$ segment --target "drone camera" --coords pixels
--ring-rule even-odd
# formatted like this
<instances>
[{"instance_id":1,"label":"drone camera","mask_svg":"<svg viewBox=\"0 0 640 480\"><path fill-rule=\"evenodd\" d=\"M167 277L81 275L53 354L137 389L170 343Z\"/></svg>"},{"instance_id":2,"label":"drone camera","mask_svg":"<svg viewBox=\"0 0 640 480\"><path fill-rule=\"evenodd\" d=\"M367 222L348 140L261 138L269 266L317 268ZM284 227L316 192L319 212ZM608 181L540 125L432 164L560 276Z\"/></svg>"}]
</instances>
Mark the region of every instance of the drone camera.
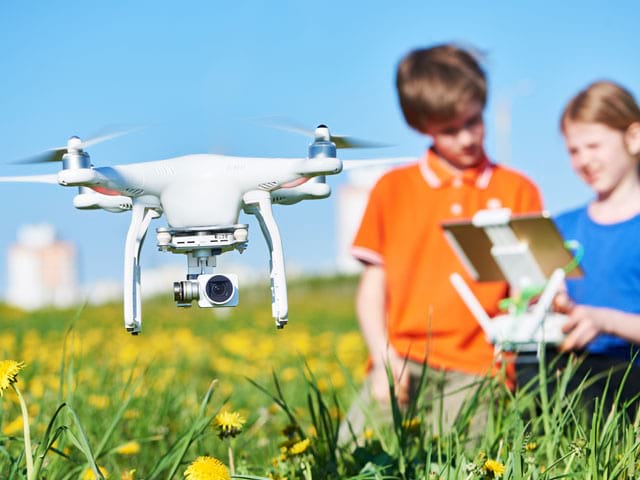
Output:
<instances>
[{"instance_id":1,"label":"drone camera","mask_svg":"<svg viewBox=\"0 0 640 480\"><path fill-rule=\"evenodd\" d=\"M238 277L234 274L200 274L195 279L177 282L174 283L174 299L179 307L190 307L194 300L198 300L198 306L205 308L228 307L237 306L239 302L238 287Z\"/></svg>"},{"instance_id":2,"label":"drone camera","mask_svg":"<svg viewBox=\"0 0 640 480\"><path fill-rule=\"evenodd\" d=\"M200 296L198 302L199 307L228 307L237 306L239 301L238 290L238 279L236 274L208 274L206 275L199 275L198 278Z\"/></svg>"}]
</instances>

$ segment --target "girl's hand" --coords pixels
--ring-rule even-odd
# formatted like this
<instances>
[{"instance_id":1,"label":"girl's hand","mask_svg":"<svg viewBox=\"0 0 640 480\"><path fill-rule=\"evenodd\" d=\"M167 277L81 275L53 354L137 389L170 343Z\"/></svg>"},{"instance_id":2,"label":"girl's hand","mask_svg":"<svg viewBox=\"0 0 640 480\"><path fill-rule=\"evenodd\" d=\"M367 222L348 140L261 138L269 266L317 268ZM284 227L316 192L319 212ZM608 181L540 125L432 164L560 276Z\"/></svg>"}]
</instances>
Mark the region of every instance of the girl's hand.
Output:
<instances>
[{"instance_id":1,"label":"girl's hand","mask_svg":"<svg viewBox=\"0 0 640 480\"><path fill-rule=\"evenodd\" d=\"M597 336L606 331L607 322L610 316L610 310L605 308L600 308L581 305L574 305L570 311L567 322L563 325L562 330L567 335L560 347L561 352L583 348Z\"/></svg>"},{"instance_id":2,"label":"girl's hand","mask_svg":"<svg viewBox=\"0 0 640 480\"><path fill-rule=\"evenodd\" d=\"M568 314L572 311L576 304L571 300L566 291L562 290L555 297L553 301L553 310L559 313Z\"/></svg>"}]
</instances>

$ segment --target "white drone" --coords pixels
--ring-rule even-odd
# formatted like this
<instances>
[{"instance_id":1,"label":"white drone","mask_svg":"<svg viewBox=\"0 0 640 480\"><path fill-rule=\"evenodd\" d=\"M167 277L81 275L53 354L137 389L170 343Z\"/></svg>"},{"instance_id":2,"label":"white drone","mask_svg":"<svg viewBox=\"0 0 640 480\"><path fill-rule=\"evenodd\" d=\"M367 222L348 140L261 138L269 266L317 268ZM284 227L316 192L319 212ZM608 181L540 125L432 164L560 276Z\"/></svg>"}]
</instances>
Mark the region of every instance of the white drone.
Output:
<instances>
[{"instance_id":1,"label":"white drone","mask_svg":"<svg viewBox=\"0 0 640 480\"><path fill-rule=\"evenodd\" d=\"M188 255L186 280L174 282L174 298L178 307L190 307L194 300L202 307L236 306L238 302L238 276L214 273L217 255L233 250L243 251L248 245L248 225L237 223L240 210L257 217L269 249L272 313L277 327L282 328L288 321L288 307L284 257L279 230L272 211L272 204L291 205L307 199L326 199L332 191L325 181L325 176L338 174L344 169L379 164L404 163L410 158L341 161L336 156L336 147L373 146L352 141L348 137L332 136L324 124L316 128L307 158L263 158L197 154L150 162L94 168L84 148L116 135L111 135L83 142L76 136L70 137L66 147L49 151L47 158L39 161L62 161L62 169L58 174L27 176L0 177L0 182L25 182L48 183L80 188L73 201L74 207L83 210L102 209L112 212L133 211L126 239L124 257L124 322L126 330L135 335L141 331L140 252L151 220L165 214L168 226L156 229L158 250Z\"/></svg>"}]
</instances>

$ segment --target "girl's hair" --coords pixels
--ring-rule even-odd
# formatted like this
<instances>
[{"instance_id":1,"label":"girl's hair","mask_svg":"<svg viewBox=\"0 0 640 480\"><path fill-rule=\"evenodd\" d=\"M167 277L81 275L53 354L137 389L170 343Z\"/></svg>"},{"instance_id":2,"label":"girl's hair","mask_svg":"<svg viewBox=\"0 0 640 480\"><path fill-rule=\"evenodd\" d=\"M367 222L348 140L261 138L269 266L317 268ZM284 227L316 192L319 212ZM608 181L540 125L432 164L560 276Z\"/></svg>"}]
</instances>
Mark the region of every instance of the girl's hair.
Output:
<instances>
[{"instance_id":1,"label":"girl's hair","mask_svg":"<svg viewBox=\"0 0 640 480\"><path fill-rule=\"evenodd\" d=\"M640 122L640 108L631 93L620 85L610 81L598 81L590 85L571 99L563 111L560 123L561 132L565 131L567 123L572 122L597 123L604 124L610 128L624 132L634 123Z\"/></svg>"}]
</instances>

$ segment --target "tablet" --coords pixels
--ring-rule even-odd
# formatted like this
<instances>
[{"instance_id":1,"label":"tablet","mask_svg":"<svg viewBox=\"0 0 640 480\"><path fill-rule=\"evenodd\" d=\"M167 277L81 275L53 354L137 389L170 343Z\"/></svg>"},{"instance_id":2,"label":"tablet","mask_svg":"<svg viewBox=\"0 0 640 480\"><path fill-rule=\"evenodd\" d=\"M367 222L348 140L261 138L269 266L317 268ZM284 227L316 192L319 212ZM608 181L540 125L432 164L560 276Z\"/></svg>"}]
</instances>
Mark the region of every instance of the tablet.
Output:
<instances>
[{"instance_id":1,"label":"tablet","mask_svg":"<svg viewBox=\"0 0 640 480\"><path fill-rule=\"evenodd\" d=\"M478 225L478 223L470 220L446 222L442 223L444 234L471 276L478 281L503 281L507 280L495 259L492 250L498 237L501 247L523 248L527 247L545 278L549 278L554 270L568 266L575 261L572 253L564 245L564 240L548 212L533 214L508 216L503 223ZM566 273L566 278L577 278L582 276L582 270L577 266ZM490 236L486 229L494 229Z\"/></svg>"}]
</instances>

